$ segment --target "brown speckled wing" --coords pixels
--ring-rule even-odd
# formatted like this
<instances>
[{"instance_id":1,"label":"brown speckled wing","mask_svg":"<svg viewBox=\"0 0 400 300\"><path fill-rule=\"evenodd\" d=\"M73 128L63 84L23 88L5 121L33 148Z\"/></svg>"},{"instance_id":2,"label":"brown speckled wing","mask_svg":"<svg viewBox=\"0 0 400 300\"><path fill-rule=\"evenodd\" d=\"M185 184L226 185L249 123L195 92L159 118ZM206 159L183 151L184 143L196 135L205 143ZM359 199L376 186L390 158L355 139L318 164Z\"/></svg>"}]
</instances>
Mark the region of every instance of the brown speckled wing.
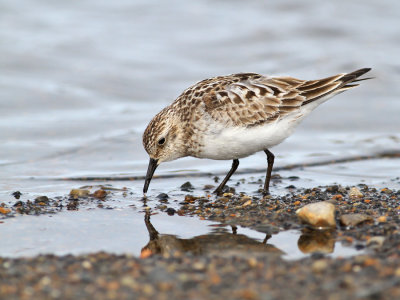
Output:
<instances>
[{"instance_id":1,"label":"brown speckled wing","mask_svg":"<svg viewBox=\"0 0 400 300\"><path fill-rule=\"evenodd\" d=\"M307 81L289 77L267 77L257 74L251 73L233 74L235 75L217 77L203 81L197 84L201 90L206 92L201 93L204 110L215 120L224 124L249 127L255 126L281 118L288 114L297 110L302 106L328 95L336 91L337 92L356 86L357 85L346 85L369 70L370 69L363 69L347 74L341 74L318 80Z\"/></svg>"}]
</instances>

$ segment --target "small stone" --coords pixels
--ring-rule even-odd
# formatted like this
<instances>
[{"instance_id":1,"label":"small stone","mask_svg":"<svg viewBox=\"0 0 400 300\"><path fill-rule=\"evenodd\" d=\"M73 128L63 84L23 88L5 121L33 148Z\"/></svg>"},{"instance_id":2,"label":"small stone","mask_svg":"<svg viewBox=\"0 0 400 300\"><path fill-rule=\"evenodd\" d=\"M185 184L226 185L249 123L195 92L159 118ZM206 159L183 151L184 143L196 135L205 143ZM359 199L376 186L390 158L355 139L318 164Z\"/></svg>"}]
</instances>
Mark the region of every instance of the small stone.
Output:
<instances>
[{"instance_id":1,"label":"small stone","mask_svg":"<svg viewBox=\"0 0 400 300\"><path fill-rule=\"evenodd\" d=\"M165 200L169 198L168 194L164 193L160 193L156 198L161 200Z\"/></svg>"},{"instance_id":2,"label":"small stone","mask_svg":"<svg viewBox=\"0 0 400 300\"><path fill-rule=\"evenodd\" d=\"M331 186L329 186L326 188L326 192L333 193L337 193L339 188L339 186L335 185Z\"/></svg>"},{"instance_id":3,"label":"small stone","mask_svg":"<svg viewBox=\"0 0 400 300\"><path fill-rule=\"evenodd\" d=\"M377 218L377 221L380 223L386 223L387 221L387 217L385 216L381 216Z\"/></svg>"},{"instance_id":4,"label":"small stone","mask_svg":"<svg viewBox=\"0 0 400 300\"><path fill-rule=\"evenodd\" d=\"M160 205L156 207L158 208L158 209L162 211L165 211L168 207L165 205Z\"/></svg>"},{"instance_id":5,"label":"small stone","mask_svg":"<svg viewBox=\"0 0 400 300\"><path fill-rule=\"evenodd\" d=\"M311 267L312 271L315 272L319 273L322 272L328 268L328 264L326 260L322 260L322 259L314 262Z\"/></svg>"},{"instance_id":6,"label":"small stone","mask_svg":"<svg viewBox=\"0 0 400 300\"><path fill-rule=\"evenodd\" d=\"M240 200L242 203L244 202L248 202L247 201L252 199L250 196L246 195L245 195L241 197Z\"/></svg>"},{"instance_id":7,"label":"small stone","mask_svg":"<svg viewBox=\"0 0 400 300\"><path fill-rule=\"evenodd\" d=\"M41 278L39 282L42 286L47 286L51 284L51 278L49 276L45 276Z\"/></svg>"},{"instance_id":8,"label":"small stone","mask_svg":"<svg viewBox=\"0 0 400 300\"><path fill-rule=\"evenodd\" d=\"M343 196L341 194L337 194L332 196L332 200L339 201L343 200Z\"/></svg>"},{"instance_id":9,"label":"small stone","mask_svg":"<svg viewBox=\"0 0 400 300\"><path fill-rule=\"evenodd\" d=\"M49 202L49 198L46 196L40 196L36 198L35 198L34 202L37 203L43 203L48 204Z\"/></svg>"},{"instance_id":10,"label":"small stone","mask_svg":"<svg viewBox=\"0 0 400 300\"><path fill-rule=\"evenodd\" d=\"M255 267L258 265L257 259L253 257L250 257L248 260L248 265L249 263L250 267L254 268Z\"/></svg>"},{"instance_id":11,"label":"small stone","mask_svg":"<svg viewBox=\"0 0 400 300\"><path fill-rule=\"evenodd\" d=\"M394 193L391 191L393 190L391 190L387 188L383 188L381 191L381 193L390 194Z\"/></svg>"},{"instance_id":12,"label":"small stone","mask_svg":"<svg viewBox=\"0 0 400 300\"><path fill-rule=\"evenodd\" d=\"M135 279L130 276L126 275L122 277L121 281L121 285L126 286L132 288L137 288L138 286L138 284Z\"/></svg>"},{"instance_id":13,"label":"small stone","mask_svg":"<svg viewBox=\"0 0 400 300\"><path fill-rule=\"evenodd\" d=\"M21 207L25 204L21 201L18 201L12 206L17 207Z\"/></svg>"},{"instance_id":14,"label":"small stone","mask_svg":"<svg viewBox=\"0 0 400 300\"><path fill-rule=\"evenodd\" d=\"M193 269L199 271L204 270L205 268L205 264L201 262L195 262L193 265Z\"/></svg>"},{"instance_id":15,"label":"small stone","mask_svg":"<svg viewBox=\"0 0 400 300\"><path fill-rule=\"evenodd\" d=\"M189 181L181 185L180 189L182 190L180 191L184 191L189 192L193 190L194 190L194 188L192 184Z\"/></svg>"},{"instance_id":16,"label":"small stone","mask_svg":"<svg viewBox=\"0 0 400 300\"><path fill-rule=\"evenodd\" d=\"M148 248L143 248L141 251L140 258L144 259L149 257L153 255L153 252Z\"/></svg>"},{"instance_id":17,"label":"small stone","mask_svg":"<svg viewBox=\"0 0 400 300\"><path fill-rule=\"evenodd\" d=\"M186 195L184 201L186 203L194 203L198 198L199 197L195 197L191 195Z\"/></svg>"},{"instance_id":18,"label":"small stone","mask_svg":"<svg viewBox=\"0 0 400 300\"><path fill-rule=\"evenodd\" d=\"M66 207L67 205L67 210L78 210L79 204L78 200L71 200L67 203Z\"/></svg>"},{"instance_id":19,"label":"small stone","mask_svg":"<svg viewBox=\"0 0 400 300\"><path fill-rule=\"evenodd\" d=\"M243 207L244 207L248 206L252 204L252 200L249 200L245 202L242 206Z\"/></svg>"},{"instance_id":20,"label":"small stone","mask_svg":"<svg viewBox=\"0 0 400 300\"><path fill-rule=\"evenodd\" d=\"M92 267L92 265L90 261L86 260L82 262L82 267L86 269L91 269Z\"/></svg>"},{"instance_id":21,"label":"small stone","mask_svg":"<svg viewBox=\"0 0 400 300\"><path fill-rule=\"evenodd\" d=\"M355 226L368 221L372 221L373 220L371 216L364 214L345 214L340 217L340 221L342 225L347 226Z\"/></svg>"},{"instance_id":22,"label":"small stone","mask_svg":"<svg viewBox=\"0 0 400 300\"><path fill-rule=\"evenodd\" d=\"M375 237L371 237L367 242L367 245L368 247L379 248L382 246L385 240L385 237L383 236L373 236Z\"/></svg>"},{"instance_id":23,"label":"small stone","mask_svg":"<svg viewBox=\"0 0 400 300\"><path fill-rule=\"evenodd\" d=\"M168 208L166 211L168 215L172 216L173 215L177 212L176 211L174 208Z\"/></svg>"},{"instance_id":24,"label":"small stone","mask_svg":"<svg viewBox=\"0 0 400 300\"><path fill-rule=\"evenodd\" d=\"M332 227L330 228L336 227L335 216L335 205L327 201L320 202L309 204L297 210L296 213L299 218L302 222L317 228L327 228Z\"/></svg>"},{"instance_id":25,"label":"small stone","mask_svg":"<svg viewBox=\"0 0 400 300\"><path fill-rule=\"evenodd\" d=\"M7 214L11 212L11 210L7 208L1 207L0 208L0 213L3 214Z\"/></svg>"},{"instance_id":26,"label":"small stone","mask_svg":"<svg viewBox=\"0 0 400 300\"><path fill-rule=\"evenodd\" d=\"M349 192L349 197L352 199L356 199L364 197L363 193L361 193L361 191L356 187L352 187Z\"/></svg>"},{"instance_id":27,"label":"small stone","mask_svg":"<svg viewBox=\"0 0 400 300\"><path fill-rule=\"evenodd\" d=\"M142 289L145 295L149 296L153 295L155 290L154 289L151 284L144 284L143 286L142 284Z\"/></svg>"},{"instance_id":28,"label":"small stone","mask_svg":"<svg viewBox=\"0 0 400 300\"><path fill-rule=\"evenodd\" d=\"M20 198L22 194L20 191L16 191L12 193L12 197L13 195L17 200L20 199Z\"/></svg>"},{"instance_id":29,"label":"small stone","mask_svg":"<svg viewBox=\"0 0 400 300\"><path fill-rule=\"evenodd\" d=\"M210 190L216 187L213 185L205 185L203 189L204 190Z\"/></svg>"},{"instance_id":30,"label":"small stone","mask_svg":"<svg viewBox=\"0 0 400 300\"><path fill-rule=\"evenodd\" d=\"M93 195L94 197L99 199L103 199L107 196L107 192L101 189L97 190L93 193Z\"/></svg>"},{"instance_id":31,"label":"small stone","mask_svg":"<svg viewBox=\"0 0 400 300\"><path fill-rule=\"evenodd\" d=\"M83 197L88 197L90 193L90 191L85 189L73 189L71 190L69 195L73 198L75 199Z\"/></svg>"}]
</instances>

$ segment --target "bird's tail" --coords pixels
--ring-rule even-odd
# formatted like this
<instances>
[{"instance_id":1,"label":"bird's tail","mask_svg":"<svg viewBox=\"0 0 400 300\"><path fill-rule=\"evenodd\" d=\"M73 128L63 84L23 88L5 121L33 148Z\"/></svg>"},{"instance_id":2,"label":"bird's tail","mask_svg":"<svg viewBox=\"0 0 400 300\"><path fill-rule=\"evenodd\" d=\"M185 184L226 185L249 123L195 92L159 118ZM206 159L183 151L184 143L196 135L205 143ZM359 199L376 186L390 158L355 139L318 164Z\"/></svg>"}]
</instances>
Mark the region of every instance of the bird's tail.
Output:
<instances>
[{"instance_id":1,"label":"bird's tail","mask_svg":"<svg viewBox=\"0 0 400 300\"><path fill-rule=\"evenodd\" d=\"M358 82L366 80L373 79L373 77L363 78L360 79L358 78L371 70L371 68L363 68L347 74L343 76L343 77L339 79L342 83L342 85L336 90L339 92L347 90L354 87L358 86L360 84L355 84L353 83Z\"/></svg>"},{"instance_id":2,"label":"bird's tail","mask_svg":"<svg viewBox=\"0 0 400 300\"><path fill-rule=\"evenodd\" d=\"M353 72L340 74L326 78L318 80L308 81L298 87L301 95L306 97L306 101L303 102L302 105L303 106L322 98L329 95L335 95L344 91L355 87L360 84L355 83L372 78L363 78L359 79L359 77L371 70L371 68L363 68Z\"/></svg>"}]
</instances>

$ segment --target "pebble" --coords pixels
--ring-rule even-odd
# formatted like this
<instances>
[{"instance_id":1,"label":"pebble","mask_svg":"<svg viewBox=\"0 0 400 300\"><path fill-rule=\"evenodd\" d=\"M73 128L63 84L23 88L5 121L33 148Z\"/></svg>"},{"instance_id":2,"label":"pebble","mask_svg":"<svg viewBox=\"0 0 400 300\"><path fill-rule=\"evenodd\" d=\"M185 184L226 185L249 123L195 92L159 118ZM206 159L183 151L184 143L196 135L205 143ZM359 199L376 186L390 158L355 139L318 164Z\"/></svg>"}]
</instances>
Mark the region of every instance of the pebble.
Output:
<instances>
[{"instance_id":1,"label":"pebble","mask_svg":"<svg viewBox=\"0 0 400 300\"><path fill-rule=\"evenodd\" d=\"M340 221L342 225L347 226L355 226L368 221L372 221L373 220L371 216L364 214L345 214L340 217Z\"/></svg>"},{"instance_id":2,"label":"pebble","mask_svg":"<svg viewBox=\"0 0 400 300\"><path fill-rule=\"evenodd\" d=\"M215 186L213 185L205 185L203 188L203 190L211 190L215 188Z\"/></svg>"},{"instance_id":3,"label":"pebble","mask_svg":"<svg viewBox=\"0 0 400 300\"><path fill-rule=\"evenodd\" d=\"M252 200L248 200L241 206L244 207L248 206L252 204Z\"/></svg>"},{"instance_id":4,"label":"pebble","mask_svg":"<svg viewBox=\"0 0 400 300\"><path fill-rule=\"evenodd\" d=\"M20 191L16 191L11 194L16 198L14 199L17 199L18 201L18 198L19 200L22 194Z\"/></svg>"},{"instance_id":5,"label":"pebble","mask_svg":"<svg viewBox=\"0 0 400 300\"><path fill-rule=\"evenodd\" d=\"M232 193L226 192L228 193L223 193L223 197L228 197L229 198L233 196L233 193Z\"/></svg>"},{"instance_id":6,"label":"pebble","mask_svg":"<svg viewBox=\"0 0 400 300\"><path fill-rule=\"evenodd\" d=\"M356 199L364 197L363 193L356 187L351 187L349 193L349 197L352 199Z\"/></svg>"},{"instance_id":7,"label":"pebble","mask_svg":"<svg viewBox=\"0 0 400 300\"><path fill-rule=\"evenodd\" d=\"M396 269L394 274L396 277L400 277L400 267Z\"/></svg>"},{"instance_id":8,"label":"pebble","mask_svg":"<svg viewBox=\"0 0 400 300\"><path fill-rule=\"evenodd\" d=\"M194 186L188 181L181 185L180 189L182 190L180 191L184 191L189 192L194 190Z\"/></svg>"},{"instance_id":9,"label":"pebble","mask_svg":"<svg viewBox=\"0 0 400 300\"><path fill-rule=\"evenodd\" d=\"M200 262L195 262L193 265L193 269L199 271L204 270L206 267L204 263Z\"/></svg>"},{"instance_id":10,"label":"pebble","mask_svg":"<svg viewBox=\"0 0 400 300\"><path fill-rule=\"evenodd\" d=\"M359 292L379 287L379 296L390 299L396 299L400 292L399 285L386 286L388 282L395 283L392 279L400 276L400 261L398 225L399 201L400 192L394 191L389 196L373 189L361 189L365 198L372 202L349 201L349 187L341 198L335 206L341 215L359 213L373 215L376 220L375 226L361 226L350 228L339 227L331 236L322 230L312 230L304 240L305 244L298 243L299 248L312 246L320 253L309 255L305 259L287 261L277 256L258 254L254 257L247 247L231 256L220 250L211 254L173 253L163 256L143 247L141 259L131 256L101 253L79 256L68 255L59 257L54 255L16 259L0 258L0 299L46 299L50 297L62 299L75 298L77 294L80 298L137 299L183 299L232 298L259 299L260 295L280 299L288 299L298 294L298 299L318 299L326 296L330 299L356 299ZM202 218L208 219L212 215L219 221L248 227L272 234L282 230L299 228L298 218L294 212L299 206L331 198L332 193L325 193L324 188L313 188L306 192L302 190L291 195L247 198L239 194L223 198L187 197L179 209L184 215L197 214ZM332 248L336 238L342 241L351 238L355 244L368 245L367 255L342 258L327 258L322 250ZM62 199L49 199L51 205L41 206L27 200L18 204L24 209L32 206L32 214L39 208L41 214L59 201L63 210L67 201L78 203L82 209L93 203L93 197L73 201L67 196ZM11 202L10 207L14 214L17 209ZM160 210L159 206L142 209ZM241 206L251 199L252 205ZM379 201L382 197L387 197L385 201ZM383 216L387 222L381 222ZM356 207L352 202L359 202Z\"/></svg>"},{"instance_id":11,"label":"pebble","mask_svg":"<svg viewBox=\"0 0 400 300\"><path fill-rule=\"evenodd\" d=\"M326 260L322 259L314 262L311 267L312 271L315 272L319 273L325 271L328 267L329 266Z\"/></svg>"},{"instance_id":12,"label":"pebble","mask_svg":"<svg viewBox=\"0 0 400 300\"><path fill-rule=\"evenodd\" d=\"M380 223L386 223L387 221L387 217L385 216L381 216L377 218L377 221Z\"/></svg>"},{"instance_id":13,"label":"pebble","mask_svg":"<svg viewBox=\"0 0 400 300\"><path fill-rule=\"evenodd\" d=\"M83 197L84 198L89 196L90 192L89 190L85 189L73 189L71 190L69 195L73 198L75 199Z\"/></svg>"},{"instance_id":14,"label":"pebble","mask_svg":"<svg viewBox=\"0 0 400 300\"><path fill-rule=\"evenodd\" d=\"M92 263L91 265L90 261L86 260L82 262L82 267L86 269L91 269L92 267Z\"/></svg>"},{"instance_id":15,"label":"pebble","mask_svg":"<svg viewBox=\"0 0 400 300\"><path fill-rule=\"evenodd\" d=\"M37 203L43 203L48 204L49 202L49 198L46 196L40 196L36 198L35 198L34 202Z\"/></svg>"},{"instance_id":16,"label":"pebble","mask_svg":"<svg viewBox=\"0 0 400 300\"><path fill-rule=\"evenodd\" d=\"M367 244L368 247L379 248L382 246L385 240L385 237L383 236L375 236L368 239Z\"/></svg>"},{"instance_id":17,"label":"pebble","mask_svg":"<svg viewBox=\"0 0 400 300\"><path fill-rule=\"evenodd\" d=\"M93 195L94 197L99 199L103 199L107 196L107 192L101 189L97 190L93 193Z\"/></svg>"},{"instance_id":18,"label":"pebble","mask_svg":"<svg viewBox=\"0 0 400 300\"><path fill-rule=\"evenodd\" d=\"M169 198L168 194L164 193L160 193L156 198L161 200L165 200Z\"/></svg>"},{"instance_id":19,"label":"pebble","mask_svg":"<svg viewBox=\"0 0 400 300\"><path fill-rule=\"evenodd\" d=\"M177 212L176 211L174 208L168 208L166 211L168 215L172 216L173 215Z\"/></svg>"},{"instance_id":20,"label":"pebble","mask_svg":"<svg viewBox=\"0 0 400 300\"><path fill-rule=\"evenodd\" d=\"M11 209L6 208L2 207L0 207L0 213L3 214L7 214L11 212Z\"/></svg>"},{"instance_id":21,"label":"pebble","mask_svg":"<svg viewBox=\"0 0 400 300\"><path fill-rule=\"evenodd\" d=\"M326 201L321 201L323 202L312 203L305 206L297 210L296 213L300 220L304 223L312 226L318 228L332 228L336 227L335 216L335 205L330 202Z\"/></svg>"}]
</instances>

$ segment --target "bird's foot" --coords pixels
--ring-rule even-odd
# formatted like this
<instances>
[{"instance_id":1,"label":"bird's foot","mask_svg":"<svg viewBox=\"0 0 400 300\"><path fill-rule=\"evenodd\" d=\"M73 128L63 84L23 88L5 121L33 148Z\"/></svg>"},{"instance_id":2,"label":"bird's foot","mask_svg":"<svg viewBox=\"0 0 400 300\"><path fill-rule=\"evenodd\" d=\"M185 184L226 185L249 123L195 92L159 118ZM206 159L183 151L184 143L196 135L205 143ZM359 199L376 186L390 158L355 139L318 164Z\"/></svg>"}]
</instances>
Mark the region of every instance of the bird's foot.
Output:
<instances>
[{"instance_id":1,"label":"bird's foot","mask_svg":"<svg viewBox=\"0 0 400 300\"><path fill-rule=\"evenodd\" d=\"M220 188L218 187L217 189L213 191L213 195L214 194L218 196L222 195L223 193L222 188Z\"/></svg>"},{"instance_id":2,"label":"bird's foot","mask_svg":"<svg viewBox=\"0 0 400 300\"><path fill-rule=\"evenodd\" d=\"M269 196L270 194L269 189L265 190L264 188L262 191L262 195L265 196Z\"/></svg>"},{"instance_id":3,"label":"bird's foot","mask_svg":"<svg viewBox=\"0 0 400 300\"><path fill-rule=\"evenodd\" d=\"M225 186L220 187L222 186L217 187L217 188L213 193L219 196L223 195L225 193L230 193L235 194L236 192L234 188L227 185L223 185Z\"/></svg>"}]
</instances>

